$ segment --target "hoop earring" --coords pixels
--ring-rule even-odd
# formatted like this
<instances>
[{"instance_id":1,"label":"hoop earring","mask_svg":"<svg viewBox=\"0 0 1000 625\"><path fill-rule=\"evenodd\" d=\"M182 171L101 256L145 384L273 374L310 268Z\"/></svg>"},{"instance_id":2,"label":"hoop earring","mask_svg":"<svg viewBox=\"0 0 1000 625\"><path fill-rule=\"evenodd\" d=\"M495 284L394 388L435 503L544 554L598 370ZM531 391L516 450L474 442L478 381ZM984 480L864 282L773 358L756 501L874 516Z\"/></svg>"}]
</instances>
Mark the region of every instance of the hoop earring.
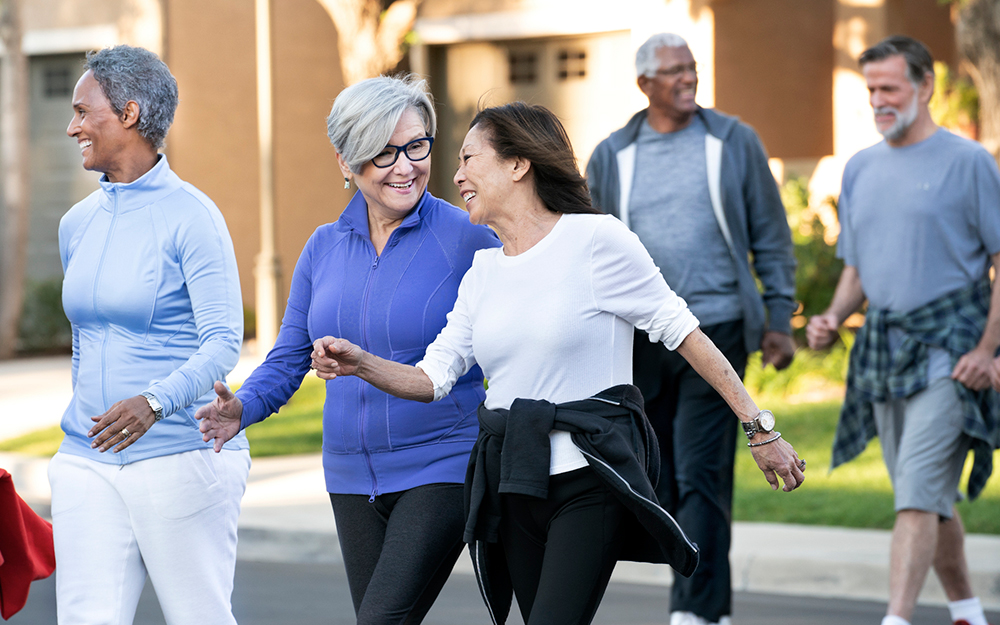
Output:
<instances>
[{"instance_id":1,"label":"hoop earring","mask_svg":"<svg viewBox=\"0 0 1000 625\"><path fill-rule=\"evenodd\" d=\"M351 184L350 180L346 177L344 179L344 189L350 189L351 185Z\"/></svg>"}]
</instances>

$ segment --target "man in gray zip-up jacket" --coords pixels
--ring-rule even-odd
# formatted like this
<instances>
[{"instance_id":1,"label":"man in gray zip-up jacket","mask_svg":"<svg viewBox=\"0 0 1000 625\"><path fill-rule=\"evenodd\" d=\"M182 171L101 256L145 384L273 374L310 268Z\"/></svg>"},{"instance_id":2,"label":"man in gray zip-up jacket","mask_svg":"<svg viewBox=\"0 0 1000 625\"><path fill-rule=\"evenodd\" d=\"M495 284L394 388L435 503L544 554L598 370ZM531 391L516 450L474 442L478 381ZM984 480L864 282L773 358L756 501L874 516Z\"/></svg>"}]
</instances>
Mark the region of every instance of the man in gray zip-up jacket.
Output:
<instances>
[{"instance_id":1,"label":"man in gray zip-up jacket","mask_svg":"<svg viewBox=\"0 0 1000 625\"><path fill-rule=\"evenodd\" d=\"M620 218L641 238L669 284L688 304L701 323L702 329L719 347L742 377L748 354L762 348L763 362L782 369L790 363L795 349L790 334L790 319L796 307L793 245L783 206L761 142L752 128L732 117L696 105L697 68L687 43L675 34L653 35L637 52L636 65L639 86L650 100L650 107L635 114L625 127L613 133L597 147L586 169L594 205ZM737 431L728 406L681 357L641 336L635 337L634 380L644 394L647 414L659 438L662 458L657 497L702 550L701 565L691 578L675 580L672 590L671 625L699 625L729 622L731 599L729 549L734 455ZM754 271L765 289L760 294L750 266L751 253Z\"/></svg>"}]
</instances>

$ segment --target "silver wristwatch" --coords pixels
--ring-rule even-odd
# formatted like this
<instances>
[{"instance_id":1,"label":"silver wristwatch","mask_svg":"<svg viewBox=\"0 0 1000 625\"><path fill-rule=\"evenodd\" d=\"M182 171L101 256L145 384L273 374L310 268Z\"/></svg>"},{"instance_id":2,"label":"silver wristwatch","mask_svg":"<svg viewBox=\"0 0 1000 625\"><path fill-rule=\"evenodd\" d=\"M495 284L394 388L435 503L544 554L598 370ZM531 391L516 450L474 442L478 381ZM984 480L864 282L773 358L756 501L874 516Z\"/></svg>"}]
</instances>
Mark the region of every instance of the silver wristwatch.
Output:
<instances>
[{"instance_id":1,"label":"silver wristwatch","mask_svg":"<svg viewBox=\"0 0 1000 625\"><path fill-rule=\"evenodd\" d=\"M163 407L157 398L152 394L148 392L144 392L140 394L146 399L149 406L152 410L154 414L154 418L157 423L164 418Z\"/></svg>"},{"instance_id":2,"label":"silver wristwatch","mask_svg":"<svg viewBox=\"0 0 1000 625\"><path fill-rule=\"evenodd\" d=\"M768 410L761 410L751 421L741 421L742 428L750 440L759 432L769 433L773 431L775 426L775 418L772 412Z\"/></svg>"}]
</instances>

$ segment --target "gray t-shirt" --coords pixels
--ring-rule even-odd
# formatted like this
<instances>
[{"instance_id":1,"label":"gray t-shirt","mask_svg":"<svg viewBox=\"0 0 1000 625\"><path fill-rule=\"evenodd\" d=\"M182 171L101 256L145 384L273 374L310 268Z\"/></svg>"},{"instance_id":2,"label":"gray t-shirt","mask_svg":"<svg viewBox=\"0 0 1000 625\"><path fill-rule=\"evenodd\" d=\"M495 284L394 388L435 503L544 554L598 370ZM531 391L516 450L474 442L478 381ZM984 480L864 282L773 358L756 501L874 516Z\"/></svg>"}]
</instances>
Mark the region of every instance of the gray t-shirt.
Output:
<instances>
[{"instance_id":1,"label":"gray t-shirt","mask_svg":"<svg viewBox=\"0 0 1000 625\"><path fill-rule=\"evenodd\" d=\"M741 319L743 312L738 290L736 265L713 212L708 187L705 148L707 129L697 115L690 125L676 132L660 134L643 121L637 140L636 164L629 210L630 227L644 244L670 287L683 298L703 326Z\"/></svg>"},{"instance_id":2,"label":"gray t-shirt","mask_svg":"<svg viewBox=\"0 0 1000 625\"><path fill-rule=\"evenodd\" d=\"M842 229L836 255L858 270L870 306L906 313L987 275L991 256L1000 251L1000 173L990 154L978 144L941 129L926 140L913 145L893 149L884 141L853 156L846 166L838 209ZM944 353L932 354L930 380L950 375L950 363ZM899 338L890 336L890 342L897 343Z\"/></svg>"}]
</instances>

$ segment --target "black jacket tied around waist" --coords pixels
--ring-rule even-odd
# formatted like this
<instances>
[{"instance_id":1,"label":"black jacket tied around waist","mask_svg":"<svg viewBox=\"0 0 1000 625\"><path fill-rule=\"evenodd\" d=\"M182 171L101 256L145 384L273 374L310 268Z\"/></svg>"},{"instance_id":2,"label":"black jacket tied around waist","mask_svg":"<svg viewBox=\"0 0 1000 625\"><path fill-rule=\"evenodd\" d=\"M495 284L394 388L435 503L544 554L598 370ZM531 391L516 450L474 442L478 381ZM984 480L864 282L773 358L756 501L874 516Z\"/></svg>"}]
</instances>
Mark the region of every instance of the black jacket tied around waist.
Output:
<instances>
[{"instance_id":1,"label":"black jacket tied around waist","mask_svg":"<svg viewBox=\"0 0 1000 625\"><path fill-rule=\"evenodd\" d=\"M501 493L513 493L542 498L547 497L550 459L549 433L554 429L568 432L600 480L613 492L629 513L622 528L624 543L619 559L670 564L679 575L690 576L698 564L698 548L685 535L674 519L658 503L653 489L659 473L659 451L655 435L644 413L641 393L633 385L617 385L586 399L558 404L542 400L515 399L509 410L490 410L481 405L478 412L480 431L471 455L465 483L466 526L464 540L468 543L481 589L495 623L505 622L512 595L505 559L498 543Z\"/></svg>"}]
</instances>

